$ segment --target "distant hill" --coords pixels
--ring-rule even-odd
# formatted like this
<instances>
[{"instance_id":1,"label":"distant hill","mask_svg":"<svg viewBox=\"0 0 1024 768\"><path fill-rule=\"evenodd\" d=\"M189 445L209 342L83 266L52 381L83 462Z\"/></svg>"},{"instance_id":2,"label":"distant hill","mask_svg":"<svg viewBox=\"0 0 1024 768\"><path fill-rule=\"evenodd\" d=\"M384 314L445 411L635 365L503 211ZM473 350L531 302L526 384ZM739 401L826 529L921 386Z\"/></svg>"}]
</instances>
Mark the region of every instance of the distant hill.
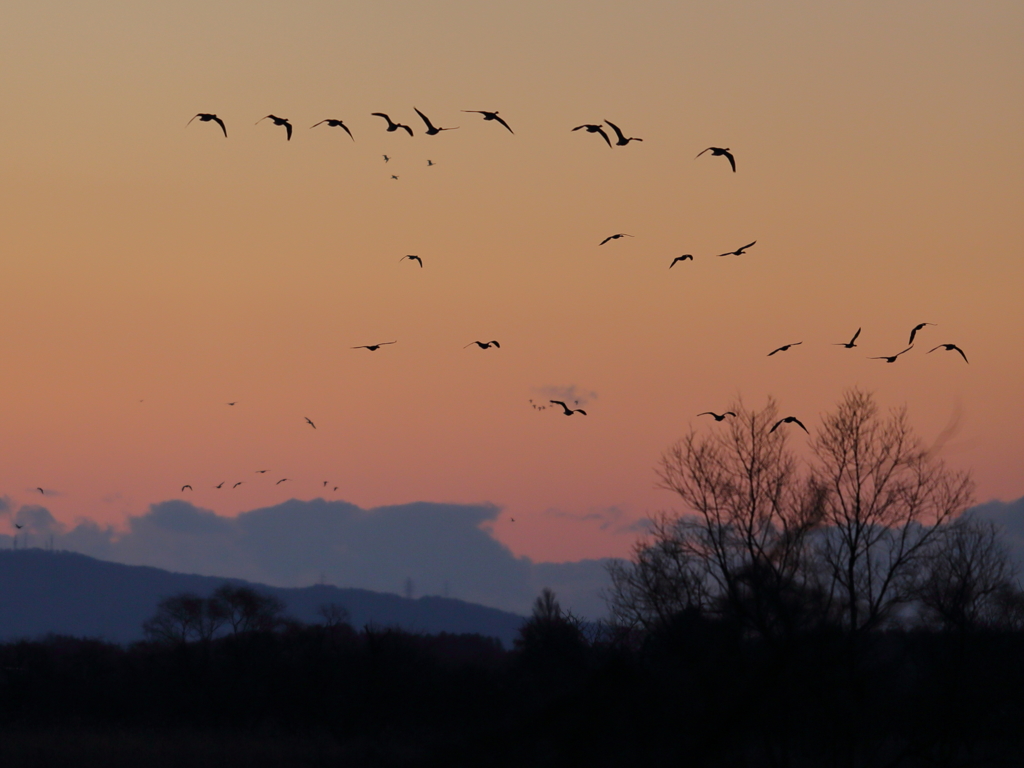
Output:
<instances>
[{"instance_id":1,"label":"distant hill","mask_svg":"<svg viewBox=\"0 0 1024 768\"><path fill-rule=\"evenodd\" d=\"M398 595L320 585L301 588L279 588L233 579L175 573L148 566L134 566L102 561L78 553L29 549L0 551L0 642L37 637L50 633L99 638L118 643L127 643L142 639L141 624L154 613L159 599L188 590L206 596L225 582L250 585L285 602L287 616L309 623L318 622L317 607L331 602L346 608L356 629L368 624L399 627L420 633L475 633L498 638L509 648L524 617L476 604L440 597L403 598Z\"/></svg>"}]
</instances>

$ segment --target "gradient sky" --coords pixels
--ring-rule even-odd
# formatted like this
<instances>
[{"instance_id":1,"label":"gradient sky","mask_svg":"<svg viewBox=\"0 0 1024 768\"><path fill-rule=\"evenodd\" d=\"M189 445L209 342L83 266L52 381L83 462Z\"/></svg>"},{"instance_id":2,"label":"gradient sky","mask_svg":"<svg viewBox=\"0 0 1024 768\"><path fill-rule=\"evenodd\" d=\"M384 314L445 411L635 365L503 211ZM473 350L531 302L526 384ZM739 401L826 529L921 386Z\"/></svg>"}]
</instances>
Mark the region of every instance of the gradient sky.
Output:
<instances>
[{"instance_id":1,"label":"gradient sky","mask_svg":"<svg viewBox=\"0 0 1024 768\"><path fill-rule=\"evenodd\" d=\"M738 396L758 408L769 394L812 429L850 385L872 390L884 407L905 405L926 442L949 430L942 457L975 474L979 501L1024 496L1024 7L1018 2L648 2L49 2L10 0L0 23L0 287L0 492L14 504L43 503L60 519L120 523L192 485L189 501L224 515L322 494L366 507L415 501L493 503L505 509L493 533L516 552L544 561L625 554L636 534L630 524L675 502L654 486L657 457L707 410L723 410ZM606 119L645 141L614 149L572 126ZM529 405L558 391L576 392L590 415L570 419ZM894 366L865 358L903 350L912 325L935 322ZM386 133L376 110L414 126L416 137ZM227 122L228 140L210 123L185 123L197 112L215 112ZM453 131L424 137L414 106ZM708 145L732 147L738 173L723 158L693 157ZM460 110L499 110L516 134ZM293 119L293 141L268 121L254 123L269 112ZM336 129L307 127L327 117L346 120L356 141ZM950 352L923 353L946 341L961 345L971 365ZM501 350L462 349L468 341L494 338ZM349 347L394 339L399 343L374 353ZM744 257L714 257L756 239ZM860 327L859 348L834 347ZM769 359L766 352L794 340L804 344ZM636 236L597 246L616 231ZM667 269L682 252L696 259ZM420 254L424 268L398 258Z\"/></svg>"}]
</instances>

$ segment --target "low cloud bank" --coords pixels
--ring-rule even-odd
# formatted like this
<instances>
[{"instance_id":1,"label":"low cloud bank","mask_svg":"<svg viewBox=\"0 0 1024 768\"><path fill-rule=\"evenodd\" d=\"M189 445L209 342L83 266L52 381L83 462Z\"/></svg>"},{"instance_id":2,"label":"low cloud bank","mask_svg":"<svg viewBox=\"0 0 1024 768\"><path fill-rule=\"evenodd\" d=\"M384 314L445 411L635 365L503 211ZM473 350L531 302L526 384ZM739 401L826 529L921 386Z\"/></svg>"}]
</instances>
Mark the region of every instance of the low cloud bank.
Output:
<instances>
[{"instance_id":1,"label":"low cloud bank","mask_svg":"<svg viewBox=\"0 0 1024 768\"><path fill-rule=\"evenodd\" d=\"M152 505L146 514L130 518L126 532L85 520L70 528L59 523L43 505L26 505L13 512L9 505L0 505L0 514L23 526L18 533L18 546L50 547L82 553L99 559L135 565L147 565L173 571L244 579L287 588L322 583L404 594L410 580L414 596L441 595L525 614L543 586L554 590L563 606L587 618L598 619L607 613L600 593L608 583L603 561L587 560L571 563L536 563L525 557L517 557L481 527L497 518L500 510L495 506L417 503L365 510L348 503L318 499L310 501L291 501L228 518L177 499ZM12 547L12 535L0 535L0 546Z\"/></svg>"}]
</instances>

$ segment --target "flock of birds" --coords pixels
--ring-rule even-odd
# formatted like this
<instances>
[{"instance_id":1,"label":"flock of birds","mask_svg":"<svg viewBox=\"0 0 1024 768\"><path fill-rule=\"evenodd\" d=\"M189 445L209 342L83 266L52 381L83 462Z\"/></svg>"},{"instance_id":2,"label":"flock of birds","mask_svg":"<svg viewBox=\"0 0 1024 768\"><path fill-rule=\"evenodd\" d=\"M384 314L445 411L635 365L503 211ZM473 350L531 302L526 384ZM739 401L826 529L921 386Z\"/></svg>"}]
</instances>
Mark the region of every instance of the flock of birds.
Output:
<instances>
[{"instance_id":1,"label":"flock of birds","mask_svg":"<svg viewBox=\"0 0 1024 768\"><path fill-rule=\"evenodd\" d=\"M609 148L626 146L633 142L643 142L642 138L628 136L614 123L605 119L602 124L582 124L572 128L571 132L581 131L599 136ZM911 329L907 347L896 354L870 357L891 364L914 348L914 342L920 332L937 323L921 322ZM571 407L565 400L551 399L545 404L536 403L530 399L531 408L542 411L557 406L565 416L587 415L587 411L579 407ZM415 135L412 126L393 120L388 113L374 112L370 115L385 120L385 131L389 133L405 133L411 137ZM514 136L513 129L497 110L460 110L465 113L480 115L485 122L496 122ZM436 126L426 114L413 107L424 126L423 133L433 137L444 131L458 130L459 126ZM732 172L736 173L736 160L730 149L711 146L699 152L694 160L710 152L712 157L723 157L729 162ZM266 120L285 129L286 141L292 140L293 126L289 119L270 114L256 121L256 125ZM216 123L227 139L228 133L224 120L214 113L197 113L186 125L198 120L203 123ZM355 142L355 136L343 119L327 118L313 124L310 129L324 125L334 128L340 128ZM969 362L965 353L957 344L943 342L929 350L928 354L941 350L957 352L965 362ZM774 432L781 426L792 423L807 432L806 426L795 416L786 416L774 424L769 432ZM497 340L473 340L463 348L475 346L482 350L502 348ZM397 344L397 339L371 344L358 345L351 348L376 352L386 346ZM717 254L718 257L741 256L756 244L755 240L732 251ZM697 416L709 415L718 423L737 414L731 411L720 413L706 410ZM832 344L847 349L856 348L862 329L858 328L849 341ZM782 345L767 353L769 357L786 352L804 343L798 341ZM631 234L619 232L605 237L598 245L603 246L612 241L635 237ZM693 254L684 254L671 259L669 270L679 263L694 260ZM421 269L425 266L420 255L409 254L401 257L399 261L415 261ZM315 431L317 425L308 417L304 417L307 424ZM606 124L616 137L614 144L605 129ZM234 490L246 482L237 480L229 487ZM181 492L194 490L190 483L181 486ZM276 486L288 482L290 478L285 477L276 481ZM216 489L225 488L226 480L212 487ZM256 470L257 475L267 474L269 470ZM386 153L383 158L386 164L392 159ZM333 486L326 479L322 487ZM39 487L35 489L45 495L44 489ZM392 175L391 179L398 180L398 175ZM433 161L427 160L428 165L434 165ZM228 402L233 407L237 402Z\"/></svg>"}]
</instances>

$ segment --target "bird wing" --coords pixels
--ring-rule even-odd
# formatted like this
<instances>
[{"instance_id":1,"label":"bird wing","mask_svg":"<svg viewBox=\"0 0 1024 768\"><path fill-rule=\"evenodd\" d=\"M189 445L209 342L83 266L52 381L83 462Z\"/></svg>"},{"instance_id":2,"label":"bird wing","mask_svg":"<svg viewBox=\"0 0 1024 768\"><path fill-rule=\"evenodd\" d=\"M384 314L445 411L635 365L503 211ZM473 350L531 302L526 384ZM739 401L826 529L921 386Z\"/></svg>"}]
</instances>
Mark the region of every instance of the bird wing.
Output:
<instances>
[{"instance_id":1,"label":"bird wing","mask_svg":"<svg viewBox=\"0 0 1024 768\"><path fill-rule=\"evenodd\" d=\"M698 416L698 417L702 415L711 415L717 419L718 418L717 414L716 414L712 412L704 412L696 415Z\"/></svg>"},{"instance_id":2,"label":"bird wing","mask_svg":"<svg viewBox=\"0 0 1024 768\"><path fill-rule=\"evenodd\" d=\"M744 246L737 250L742 251L743 251L751 247L755 244L756 244L756 240Z\"/></svg>"},{"instance_id":3,"label":"bird wing","mask_svg":"<svg viewBox=\"0 0 1024 768\"><path fill-rule=\"evenodd\" d=\"M728 158L731 165L733 172L736 172L736 166L735 161L733 156L730 152L726 151L722 153Z\"/></svg>"},{"instance_id":4,"label":"bird wing","mask_svg":"<svg viewBox=\"0 0 1024 768\"><path fill-rule=\"evenodd\" d=\"M860 334L862 329L858 327L858 330L854 335L852 338L850 344L854 343Z\"/></svg>"},{"instance_id":5,"label":"bird wing","mask_svg":"<svg viewBox=\"0 0 1024 768\"><path fill-rule=\"evenodd\" d=\"M502 118L495 113L494 117L493 119L497 121L505 127L508 131L514 135L514 131L510 127Z\"/></svg>"},{"instance_id":6,"label":"bird wing","mask_svg":"<svg viewBox=\"0 0 1024 768\"><path fill-rule=\"evenodd\" d=\"M587 127L586 125L581 125L572 129L573 132L578 130L583 129Z\"/></svg>"},{"instance_id":7,"label":"bird wing","mask_svg":"<svg viewBox=\"0 0 1024 768\"><path fill-rule=\"evenodd\" d=\"M427 126L428 130L433 131L437 130L432 124L428 118L420 111L414 107L414 111L418 114Z\"/></svg>"},{"instance_id":8,"label":"bird wing","mask_svg":"<svg viewBox=\"0 0 1024 768\"><path fill-rule=\"evenodd\" d=\"M354 137L348 127L343 123L339 121L339 125L343 128L353 141L354 141Z\"/></svg>"},{"instance_id":9,"label":"bird wing","mask_svg":"<svg viewBox=\"0 0 1024 768\"><path fill-rule=\"evenodd\" d=\"M702 155L708 151L709 151L713 148L710 147L704 150L695 157L695 159L700 157Z\"/></svg>"},{"instance_id":10,"label":"bird wing","mask_svg":"<svg viewBox=\"0 0 1024 768\"><path fill-rule=\"evenodd\" d=\"M599 243L599 245L603 245L614 238L614 236L610 236L608 237L607 237Z\"/></svg>"},{"instance_id":11,"label":"bird wing","mask_svg":"<svg viewBox=\"0 0 1024 768\"><path fill-rule=\"evenodd\" d=\"M418 256L413 257L415 258L415 259L418 263L421 269L423 266L422 259Z\"/></svg>"},{"instance_id":12,"label":"bird wing","mask_svg":"<svg viewBox=\"0 0 1024 768\"><path fill-rule=\"evenodd\" d=\"M908 348L902 351L895 356L893 357L897 357L909 351L913 348L913 344L911 344Z\"/></svg>"},{"instance_id":13,"label":"bird wing","mask_svg":"<svg viewBox=\"0 0 1024 768\"><path fill-rule=\"evenodd\" d=\"M489 343L497 348L501 348L499 342L495 340L491 340Z\"/></svg>"},{"instance_id":14,"label":"bird wing","mask_svg":"<svg viewBox=\"0 0 1024 768\"><path fill-rule=\"evenodd\" d=\"M414 134L412 129L408 126L403 124L399 124L398 126L408 132L408 135L413 136Z\"/></svg>"},{"instance_id":15,"label":"bird wing","mask_svg":"<svg viewBox=\"0 0 1024 768\"><path fill-rule=\"evenodd\" d=\"M609 125L614 131L617 136L619 141L622 142L626 140L620 129L613 123L605 119L605 123Z\"/></svg>"},{"instance_id":16,"label":"bird wing","mask_svg":"<svg viewBox=\"0 0 1024 768\"><path fill-rule=\"evenodd\" d=\"M787 347L781 347L776 349L769 353L768 354L767 356L771 356L775 354L780 351L784 350Z\"/></svg>"},{"instance_id":17,"label":"bird wing","mask_svg":"<svg viewBox=\"0 0 1024 768\"><path fill-rule=\"evenodd\" d=\"M577 412L583 415L587 415L587 413L585 410L581 409L575 409L575 412Z\"/></svg>"},{"instance_id":18,"label":"bird wing","mask_svg":"<svg viewBox=\"0 0 1024 768\"><path fill-rule=\"evenodd\" d=\"M562 406L564 407L562 408L567 408L567 404L563 401L549 400L550 403L554 404L558 404Z\"/></svg>"},{"instance_id":19,"label":"bird wing","mask_svg":"<svg viewBox=\"0 0 1024 768\"><path fill-rule=\"evenodd\" d=\"M194 116L194 117L190 119L186 125L186 127L191 124L192 120L193 121L204 113L199 113Z\"/></svg>"},{"instance_id":20,"label":"bird wing","mask_svg":"<svg viewBox=\"0 0 1024 768\"><path fill-rule=\"evenodd\" d=\"M214 115L210 118L213 120L221 127L225 138L227 137L226 127L224 123L220 118Z\"/></svg>"},{"instance_id":21,"label":"bird wing","mask_svg":"<svg viewBox=\"0 0 1024 768\"><path fill-rule=\"evenodd\" d=\"M795 417L790 417L791 421L801 427L805 432L805 433L809 434L809 432L801 421Z\"/></svg>"},{"instance_id":22,"label":"bird wing","mask_svg":"<svg viewBox=\"0 0 1024 768\"><path fill-rule=\"evenodd\" d=\"M774 425L769 432L769 433L773 433L780 425L784 423L785 419L784 419L775 423Z\"/></svg>"},{"instance_id":23,"label":"bird wing","mask_svg":"<svg viewBox=\"0 0 1024 768\"><path fill-rule=\"evenodd\" d=\"M316 124L315 124L312 126L310 126L311 129L316 127L328 121L327 119L323 120L322 120Z\"/></svg>"},{"instance_id":24,"label":"bird wing","mask_svg":"<svg viewBox=\"0 0 1024 768\"><path fill-rule=\"evenodd\" d=\"M734 412L728 411L723 414L724 415L731 415L735 417L736 417L737 414Z\"/></svg>"},{"instance_id":25,"label":"bird wing","mask_svg":"<svg viewBox=\"0 0 1024 768\"><path fill-rule=\"evenodd\" d=\"M960 353L964 360L969 364L969 361L968 361L966 356L962 349L955 345L952 345L952 349L955 350Z\"/></svg>"},{"instance_id":26,"label":"bird wing","mask_svg":"<svg viewBox=\"0 0 1024 768\"><path fill-rule=\"evenodd\" d=\"M387 114L383 113L371 113L372 116L377 116L381 117L386 120L389 124L389 125L393 123L392 122L390 118Z\"/></svg>"},{"instance_id":27,"label":"bird wing","mask_svg":"<svg viewBox=\"0 0 1024 768\"><path fill-rule=\"evenodd\" d=\"M284 124L286 128L287 136L287 140L290 141L292 134L292 126L289 122L285 121Z\"/></svg>"},{"instance_id":28,"label":"bird wing","mask_svg":"<svg viewBox=\"0 0 1024 768\"><path fill-rule=\"evenodd\" d=\"M602 128L598 126L595 132L600 134L604 139L610 148L612 146L609 138Z\"/></svg>"}]
</instances>

